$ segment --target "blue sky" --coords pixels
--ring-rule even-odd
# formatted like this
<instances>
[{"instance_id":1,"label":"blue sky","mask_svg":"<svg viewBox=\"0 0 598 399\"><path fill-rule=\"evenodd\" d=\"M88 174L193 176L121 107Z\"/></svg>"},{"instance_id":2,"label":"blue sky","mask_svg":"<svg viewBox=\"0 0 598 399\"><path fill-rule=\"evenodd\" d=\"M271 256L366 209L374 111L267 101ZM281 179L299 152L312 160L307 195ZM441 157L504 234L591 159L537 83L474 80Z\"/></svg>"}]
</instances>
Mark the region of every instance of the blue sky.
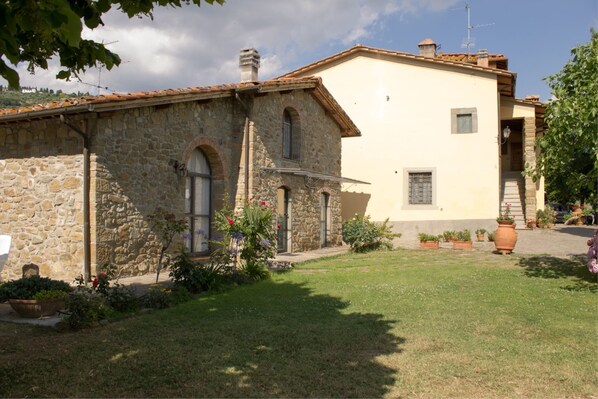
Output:
<instances>
[{"instance_id":1,"label":"blue sky","mask_svg":"<svg viewBox=\"0 0 598 399\"><path fill-rule=\"evenodd\" d=\"M111 44L110 48L121 55L124 62L119 68L109 71L92 68L80 77L83 83L57 81L54 77L59 69L56 62L52 62L49 71L39 70L33 75L27 74L26 65L18 66L23 84L71 91L87 91L94 94L110 91L124 92L230 83L238 80L238 53L241 48L256 47L262 56L260 79L271 78L348 48L357 43L398 51L417 53L417 44L428 36L441 45L443 53L466 52L461 46L467 35L466 0L228 0L224 6L209 6L159 9L153 19L128 19L116 10L105 17L106 27L86 32L85 36ZM522 98L529 94L539 94L543 101L550 99L550 91L543 78L559 71L570 58L570 49L589 41L591 27L598 29L598 0L470 0L472 26L483 25L472 30L475 43L472 52L485 47L491 53L500 53L509 57L509 68L517 74L517 97Z\"/></svg>"}]
</instances>

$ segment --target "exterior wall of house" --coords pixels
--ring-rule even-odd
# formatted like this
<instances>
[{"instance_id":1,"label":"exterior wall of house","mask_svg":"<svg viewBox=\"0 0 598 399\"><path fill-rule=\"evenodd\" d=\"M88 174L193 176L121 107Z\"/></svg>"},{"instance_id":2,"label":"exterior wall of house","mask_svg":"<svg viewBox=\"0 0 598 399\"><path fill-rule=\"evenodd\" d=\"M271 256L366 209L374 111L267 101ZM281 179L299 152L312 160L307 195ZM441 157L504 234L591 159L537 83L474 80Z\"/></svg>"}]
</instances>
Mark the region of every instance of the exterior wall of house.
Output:
<instances>
[{"instance_id":1,"label":"exterior wall of house","mask_svg":"<svg viewBox=\"0 0 598 399\"><path fill-rule=\"evenodd\" d=\"M295 91L284 94L274 93L256 99L253 106L251 127L253 168L251 187L251 195L255 198L277 203L277 188L286 187L290 192L290 198L291 252L298 252L320 248L321 194L327 192L330 196L330 232L327 245L333 246L342 244L340 202L340 183L329 180L313 179L270 171L263 171L262 168L296 168L328 175L340 176L341 162L341 134L339 128L324 112L322 108L311 95L303 91ZM288 108L294 110L298 116L294 122L300 127L301 139L301 147L299 159L295 160L287 159L282 156L282 129L283 111Z\"/></svg>"},{"instance_id":2,"label":"exterior wall of house","mask_svg":"<svg viewBox=\"0 0 598 399\"><path fill-rule=\"evenodd\" d=\"M83 193L83 148L82 139L57 119L52 119L0 126L0 234L11 235L12 241L8 259L0 275L3 280L21 278L23 265L32 263L38 266L41 275L50 275L69 279L83 272L83 215L82 211Z\"/></svg>"},{"instance_id":3,"label":"exterior wall of house","mask_svg":"<svg viewBox=\"0 0 598 399\"><path fill-rule=\"evenodd\" d=\"M185 177L178 176L169 162L173 160L186 163L193 148L200 147L210 162L212 173L212 212L222 206L225 193L234 199L242 139L242 120L234 102L229 99L216 99L205 103L192 102L172 104L166 107L144 107L101 115L97 122L97 132L92 139L92 149L96 155L92 164L92 254L92 261L97 269L108 262L124 268L124 273L133 275L146 273L156 268L160 246L148 218L158 207L171 212L183 218L185 202Z\"/></svg>"},{"instance_id":4,"label":"exterior wall of house","mask_svg":"<svg viewBox=\"0 0 598 399\"><path fill-rule=\"evenodd\" d=\"M69 121L89 133L91 145L90 186L91 273L96 274L107 262L119 266L122 275L137 275L156 270L160 244L148 218L158 208L172 212L178 217L184 217L186 179L175 172L170 160L186 163L195 148L201 148L210 164L212 176L211 210L220 209L227 200L231 204L244 199L245 180L244 137L246 122L245 105L232 97L207 101L179 103L69 116ZM70 281L84 272L82 139L56 118L0 126L0 234L12 235L11 253L1 275L3 279L20 277L23 264L34 263L40 267L40 274ZM276 204L278 187L287 187L291 193L291 251L301 251L320 247L320 204L322 192L330 194L331 231L329 245L341 244L340 183L328 180L307 180L302 177L263 171L261 167L293 167L340 177L341 137L340 130L308 92L297 90L285 94L271 93L255 97L247 128L250 138L249 196ZM282 159L282 128L283 112L288 106L295 110L301 130L301 157L298 161Z\"/></svg>"},{"instance_id":5,"label":"exterior wall of house","mask_svg":"<svg viewBox=\"0 0 598 399\"><path fill-rule=\"evenodd\" d=\"M344 176L368 182L372 185L345 185L343 192L344 200L356 200L350 203L343 202L343 218L350 218L355 212L370 214L373 220L389 219L398 225L395 230L405 233L427 232L434 233L450 228L462 228L493 227L499 206L499 180L498 137L499 123L496 75L472 70L465 72L457 68L410 60L399 61L382 57L357 56L310 73L321 77L326 86L362 132L362 137L343 140L342 171ZM433 173L433 205L408 205L408 175L410 171L429 171ZM473 108L477 116L477 132L469 134L452 134L451 110Z\"/></svg>"}]
</instances>

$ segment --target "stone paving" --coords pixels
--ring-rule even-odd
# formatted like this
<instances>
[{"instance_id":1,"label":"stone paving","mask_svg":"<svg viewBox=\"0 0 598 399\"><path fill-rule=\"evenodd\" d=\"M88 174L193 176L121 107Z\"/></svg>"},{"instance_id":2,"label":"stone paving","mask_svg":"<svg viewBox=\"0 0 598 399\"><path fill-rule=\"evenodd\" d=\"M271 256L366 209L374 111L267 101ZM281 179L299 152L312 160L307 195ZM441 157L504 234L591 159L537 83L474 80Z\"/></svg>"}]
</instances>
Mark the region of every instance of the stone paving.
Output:
<instances>
[{"instance_id":1,"label":"stone paving","mask_svg":"<svg viewBox=\"0 0 598 399\"><path fill-rule=\"evenodd\" d=\"M598 226L570 226L558 225L551 229L517 230L518 240L514 251L515 255L527 255L532 254L545 255L564 258L568 258L574 255L584 255L587 251L586 240L591 237ZM294 264L328 256L333 256L348 252L349 246L325 248L307 252L277 255L276 262L290 262ZM47 317L39 319L25 319L16 315L8 303L1 303L0 308L0 321L34 324L44 326L53 326L61 320L59 316ZM133 287L138 293L142 293L155 283L155 273L145 275L120 279L119 283ZM474 250L493 251L494 245L490 242L474 242ZM418 242L414 240L399 240L397 246L405 248L418 248ZM165 285L169 283L168 272L162 272L160 276L160 283Z\"/></svg>"}]
</instances>

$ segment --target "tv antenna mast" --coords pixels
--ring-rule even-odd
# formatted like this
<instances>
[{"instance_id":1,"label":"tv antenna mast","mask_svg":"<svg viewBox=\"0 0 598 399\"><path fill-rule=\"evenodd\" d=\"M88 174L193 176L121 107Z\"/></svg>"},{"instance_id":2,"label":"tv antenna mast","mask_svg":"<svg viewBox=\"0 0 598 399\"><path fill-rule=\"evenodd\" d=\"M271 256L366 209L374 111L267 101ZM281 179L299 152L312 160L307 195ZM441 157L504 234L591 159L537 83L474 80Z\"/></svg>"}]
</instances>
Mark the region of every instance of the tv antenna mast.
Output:
<instances>
[{"instance_id":1,"label":"tv antenna mast","mask_svg":"<svg viewBox=\"0 0 598 399\"><path fill-rule=\"evenodd\" d=\"M101 80L102 66L101 63L98 69L98 81L97 86L96 86L98 90L97 95L100 95L102 87L101 86ZM105 46L113 44L118 42L118 40L106 43L102 40L102 44Z\"/></svg>"},{"instance_id":2,"label":"tv antenna mast","mask_svg":"<svg viewBox=\"0 0 598 399\"><path fill-rule=\"evenodd\" d=\"M463 40L461 47L463 48L467 48L468 57L471 53L471 49L475 46L475 38L472 37L471 34L474 28L478 28L483 27L494 25L494 23L491 23L479 25L472 25L471 20L471 6L469 1L465 1L465 8L467 15L467 38Z\"/></svg>"}]
</instances>

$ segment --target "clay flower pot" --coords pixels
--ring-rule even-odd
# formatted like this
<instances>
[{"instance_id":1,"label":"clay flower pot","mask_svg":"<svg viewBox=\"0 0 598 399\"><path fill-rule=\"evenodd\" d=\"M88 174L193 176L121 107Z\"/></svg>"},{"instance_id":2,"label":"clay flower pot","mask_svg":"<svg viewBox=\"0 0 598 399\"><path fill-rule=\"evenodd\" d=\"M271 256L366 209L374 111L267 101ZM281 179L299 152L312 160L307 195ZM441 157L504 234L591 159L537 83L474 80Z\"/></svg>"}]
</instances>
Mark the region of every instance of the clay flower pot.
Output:
<instances>
[{"instance_id":1,"label":"clay flower pot","mask_svg":"<svg viewBox=\"0 0 598 399\"><path fill-rule=\"evenodd\" d=\"M494 239L496 250L504 255L509 254L513 251L517 241L517 233L515 230L515 223L511 222L502 222L498 221L499 225L497 229L494 233Z\"/></svg>"},{"instance_id":2,"label":"clay flower pot","mask_svg":"<svg viewBox=\"0 0 598 399\"><path fill-rule=\"evenodd\" d=\"M45 299L41 300L27 299L9 299L9 303L16 313L25 318L36 318L53 315L65 307L65 300L61 298L57 298L55 299Z\"/></svg>"},{"instance_id":3,"label":"clay flower pot","mask_svg":"<svg viewBox=\"0 0 598 399\"><path fill-rule=\"evenodd\" d=\"M473 245L472 241L453 241L453 249L460 250L472 250L473 246Z\"/></svg>"},{"instance_id":4,"label":"clay flower pot","mask_svg":"<svg viewBox=\"0 0 598 399\"><path fill-rule=\"evenodd\" d=\"M432 249L438 249L439 247L439 242L437 241L420 241L419 245L421 247L419 248Z\"/></svg>"}]
</instances>

